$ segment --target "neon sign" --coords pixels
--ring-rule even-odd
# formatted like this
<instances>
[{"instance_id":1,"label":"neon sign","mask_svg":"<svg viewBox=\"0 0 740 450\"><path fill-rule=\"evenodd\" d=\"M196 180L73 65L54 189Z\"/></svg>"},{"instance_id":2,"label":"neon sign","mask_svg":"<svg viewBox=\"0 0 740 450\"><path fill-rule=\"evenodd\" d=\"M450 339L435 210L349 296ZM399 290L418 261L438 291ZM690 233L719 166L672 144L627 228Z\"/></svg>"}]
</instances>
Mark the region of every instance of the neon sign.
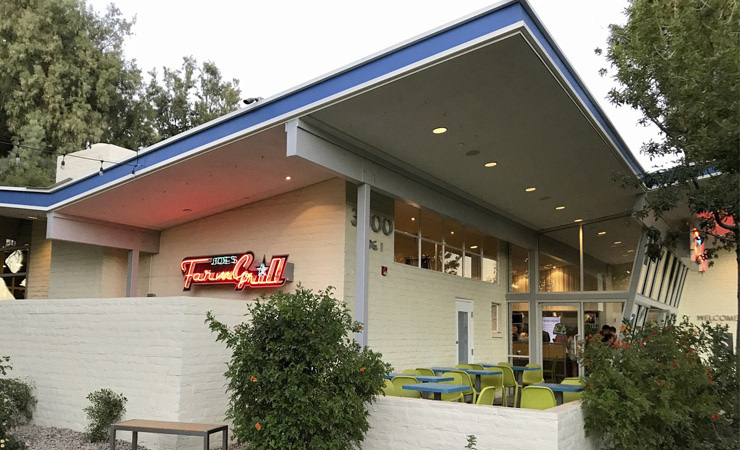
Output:
<instances>
[{"instance_id":1,"label":"neon sign","mask_svg":"<svg viewBox=\"0 0 740 450\"><path fill-rule=\"evenodd\" d=\"M691 242L693 251L692 254L692 259L699 264L699 272L706 272L708 269L708 259L707 254L705 250L705 245L703 240L698 230L693 228L692 233L692 238Z\"/></svg>"},{"instance_id":2,"label":"neon sign","mask_svg":"<svg viewBox=\"0 0 740 450\"><path fill-rule=\"evenodd\" d=\"M187 291L194 285L220 285L233 284L236 291L242 291L245 287L256 288L270 288L283 286L287 280L284 276L287 265L288 255L272 256L268 266L264 261L258 266L252 269L255 259L253 252L247 252L240 255L221 255L198 257L189 257L182 260L180 266L184 279L184 285L183 290Z\"/></svg>"}]
</instances>

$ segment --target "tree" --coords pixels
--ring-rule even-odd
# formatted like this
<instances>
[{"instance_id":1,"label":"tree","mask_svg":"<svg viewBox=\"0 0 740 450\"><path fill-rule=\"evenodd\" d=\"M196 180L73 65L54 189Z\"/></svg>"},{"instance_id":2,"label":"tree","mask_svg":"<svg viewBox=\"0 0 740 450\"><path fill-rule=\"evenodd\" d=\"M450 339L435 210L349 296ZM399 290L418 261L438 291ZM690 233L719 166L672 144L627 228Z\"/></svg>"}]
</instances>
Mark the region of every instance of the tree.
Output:
<instances>
[{"instance_id":1,"label":"tree","mask_svg":"<svg viewBox=\"0 0 740 450\"><path fill-rule=\"evenodd\" d=\"M192 76L197 67L195 59L185 58L190 74L186 91L178 90L177 106L164 104L169 98L159 94L171 92L167 78L178 78L180 71L165 71L165 87L159 87L155 78L147 85L134 61L126 60L122 47L134 23L123 18L120 11L112 3L103 15L99 15L82 0L18 0L0 2L0 185L47 185L52 181L56 155L79 150L87 143L107 142L133 149L146 146L236 109L239 97L238 81L224 82L214 63L206 62L196 78ZM169 109L176 111L173 115L161 113Z\"/></svg>"},{"instance_id":2,"label":"tree","mask_svg":"<svg viewBox=\"0 0 740 450\"><path fill-rule=\"evenodd\" d=\"M740 110L737 105L740 98L740 36L738 0L630 0L626 13L628 19L626 25L611 25L606 57L615 71L614 77L620 85L609 92L609 100L616 105L627 105L642 111L642 124L653 123L660 131L659 139L649 141L642 146L642 152L651 158L667 156L674 160L675 167L647 174L640 181L651 189L646 207L634 214L643 217L652 214L658 219L673 208L686 205L694 216L700 217L699 227L702 234L713 239L714 248L707 250L710 258L723 250L735 249L738 266L738 305L740 309L740 251L737 238L740 203ZM672 236L664 236L653 227L649 233L648 254L654 258L661 245L670 244ZM740 322L738 322L736 349L740 349Z\"/></svg>"}]
</instances>

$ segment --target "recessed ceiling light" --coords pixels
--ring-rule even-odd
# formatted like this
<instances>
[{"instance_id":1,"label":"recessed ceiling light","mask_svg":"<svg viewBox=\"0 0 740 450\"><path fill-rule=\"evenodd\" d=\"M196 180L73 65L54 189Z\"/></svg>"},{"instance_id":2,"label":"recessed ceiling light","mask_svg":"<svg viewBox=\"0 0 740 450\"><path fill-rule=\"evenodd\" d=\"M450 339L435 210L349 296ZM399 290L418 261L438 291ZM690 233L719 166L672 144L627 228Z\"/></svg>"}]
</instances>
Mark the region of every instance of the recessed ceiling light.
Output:
<instances>
[{"instance_id":1,"label":"recessed ceiling light","mask_svg":"<svg viewBox=\"0 0 740 450\"><path fill-rule=\"evenodd\" d=\"M529 187L525 189L525 192L532 192L536 190L536 188L534 187Z\"/></svg>"},{"instance_id":2,"label":"recessed ceiling light","mask_svg":"<svg viewBox=\"0 0 740 450\"><path fill-rule=\"evenodd\" d=\"M285 179L287 181L289 181L293 178L290 176L286 176Z\"/></svg>"},{"instance_id":3,"label":"recessed ceiling light","mask_svg":"<svg viewBox=\"0 0 740 450\"><path fill-rule=\"evenodd\" d=\"M635 252L633 251L635 250L631 249L626 251L629 253Z\"/></svg>"},{"instance_id":4,"label":"recessed ceiling light","mask_svg":"<svg viewBox=\"0 0 740 450\"><path fill-rule=\"evenodd\" d=\"M434 129L431 131L435 134L442 134L446 132L447 132L447 128L443 127L439 127Z\"/></svg>"},{"instance_id":5,"label":"recessed ceiling light","mask_svg":"<svg viewBox=\"0 0 740 450\"><path fill-rule=\"evenodd\" d=\"M606 234L606 232L605 231L601 231L597 233L599 236L602 236Z\"/></svg>"},{"instance_id":6,"label":"recessed ceiling light","mask_svg":"<svg viewBox=\"0 0 740 450\"><path fill-rule=\"evenodd\" d=\"M614 245L618 245L622 243L621 241L614 241Z\"/></svg>"},{"instance_id":7,"label":"recessed ceiling light","mask_svg":"<svg viewBox=\"0 0 740 450\"><path fill-rule=\"evenodd\" d=\"M415 218L413 217L412 216L411 221L415 221Z\"/></svg>"},{"instance_id":8,"label":"recessed ceiling light","mask_svg":"<svg viewBox=\"0 0 740 450\"><path fill-rule=\"evenodd\" d=\"M453 235L454 235L454 231L450 231L450 234Z\"/></svg>"},{"instance_id":9,"label":"recessed ceiling light","mask_svg":"<svg viewBox=\"0 0 740 450\"><path fill-rule=\"evenodd\" d=\"M28 216L28 219L32 220L36 220L38 218L34 216Z\"/></svg>"},{"instance_id":10,"label":"recessed ceiling light","mask_svg":"<svg viewBox=\"0 0 740 450\"><path fill-rule=\"evenodd\" d=\"M483 165L486 167L495 167L497 164L497 162L496 162L490 161L492 162L488 162Z\"/></svg>"},{"instance_id":11,"label":"recessed ceiling light","mask_svg":"<svg viewBox=\"0 0 740 450\"><path fill-rule=\"evenodd\" d=\"M575 223L579 223L583 221L583 219L579 218L574 220Z\"/></svg>"},{"instance_id":12,"label":"recessed ceiling light","mask_svg":"<svg viewBox=\"0 0 740 450\"><path fill-rule=\"evenodd\" d=\"M478 247L478 245L474 245L469 247L471 249L477 249Z\"/></svg>"},{"instance_id":13,"label":"recessed ceiling light","mask_svg":"<svg viewBox=\"0 0 740 450\"><path fill-rule=\"evenodd\" d=\"M555 209L558 210L563 210L567 207L561 205L560 206L556 206Z\"/></svg>"}]
</instances>

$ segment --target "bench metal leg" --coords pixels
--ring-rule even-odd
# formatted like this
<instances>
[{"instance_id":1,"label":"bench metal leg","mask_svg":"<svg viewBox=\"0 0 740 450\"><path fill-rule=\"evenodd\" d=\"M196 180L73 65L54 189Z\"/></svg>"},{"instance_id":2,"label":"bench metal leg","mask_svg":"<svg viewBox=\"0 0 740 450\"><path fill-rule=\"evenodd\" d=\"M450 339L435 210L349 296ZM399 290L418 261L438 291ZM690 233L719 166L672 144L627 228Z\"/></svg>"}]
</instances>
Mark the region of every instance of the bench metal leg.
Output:
<instances>
[{"instance_id":1,"label":"bench metal leg","mask_svg":"<svg viewBox=\"0 0 740 450\"><path fill-rule=\"evenodd\" d=\"M110 434L110 450L115 450L116 440L116 429L113 427L111 427Z\"/></svg>"},{"instance_id":2,"label":"bench metal leg","mask_svg":"<svg viewBox=\"0 0 740 450\"><path fill-rule=\"evenodd\" d=\"M138 446L138 433L137 431L133 431L132 434L132 450L137 450Z\"/></svg>"},{"instance_id":3,"label":"bench metal leg","mask_svg":"<svg viewBox=\"0 0 740 450\"><path fill-rule=\"evenodd\" d=\"M228 450L228 427L224 427L223 432L222 430L223 435L222 444L222 450Z\"/></svg>"},{"instance_id":4,"label":"bench metal leg","mask_svg":"<svg viewBox=\"0 0 740 450\"><path fill-rule=\"evenodd\" d=\"M204 450L209 450L210 446L210 434L206 432L204 436Z\"/></svg>"}]
</instances>

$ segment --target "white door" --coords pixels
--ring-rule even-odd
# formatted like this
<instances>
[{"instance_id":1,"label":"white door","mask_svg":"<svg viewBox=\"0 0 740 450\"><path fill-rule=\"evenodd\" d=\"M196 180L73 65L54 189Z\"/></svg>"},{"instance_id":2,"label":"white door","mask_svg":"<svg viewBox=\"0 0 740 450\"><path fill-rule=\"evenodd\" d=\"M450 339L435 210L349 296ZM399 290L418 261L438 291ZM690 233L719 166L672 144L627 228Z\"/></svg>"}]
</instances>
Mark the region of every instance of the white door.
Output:
<instances>
[{"instance_id":1,"label":"white door","mask_svg":"<svg viewBox=\"0 0 740 450\"><path fill-rule=\"evenodd\" d=\"M472 327L473 309L473 302L466 300L456 299L456 318L455 316L457 343L456 341L457 358L458 364L467 364L473 362L473 331Z\"/></svg>"}]
</instances>

